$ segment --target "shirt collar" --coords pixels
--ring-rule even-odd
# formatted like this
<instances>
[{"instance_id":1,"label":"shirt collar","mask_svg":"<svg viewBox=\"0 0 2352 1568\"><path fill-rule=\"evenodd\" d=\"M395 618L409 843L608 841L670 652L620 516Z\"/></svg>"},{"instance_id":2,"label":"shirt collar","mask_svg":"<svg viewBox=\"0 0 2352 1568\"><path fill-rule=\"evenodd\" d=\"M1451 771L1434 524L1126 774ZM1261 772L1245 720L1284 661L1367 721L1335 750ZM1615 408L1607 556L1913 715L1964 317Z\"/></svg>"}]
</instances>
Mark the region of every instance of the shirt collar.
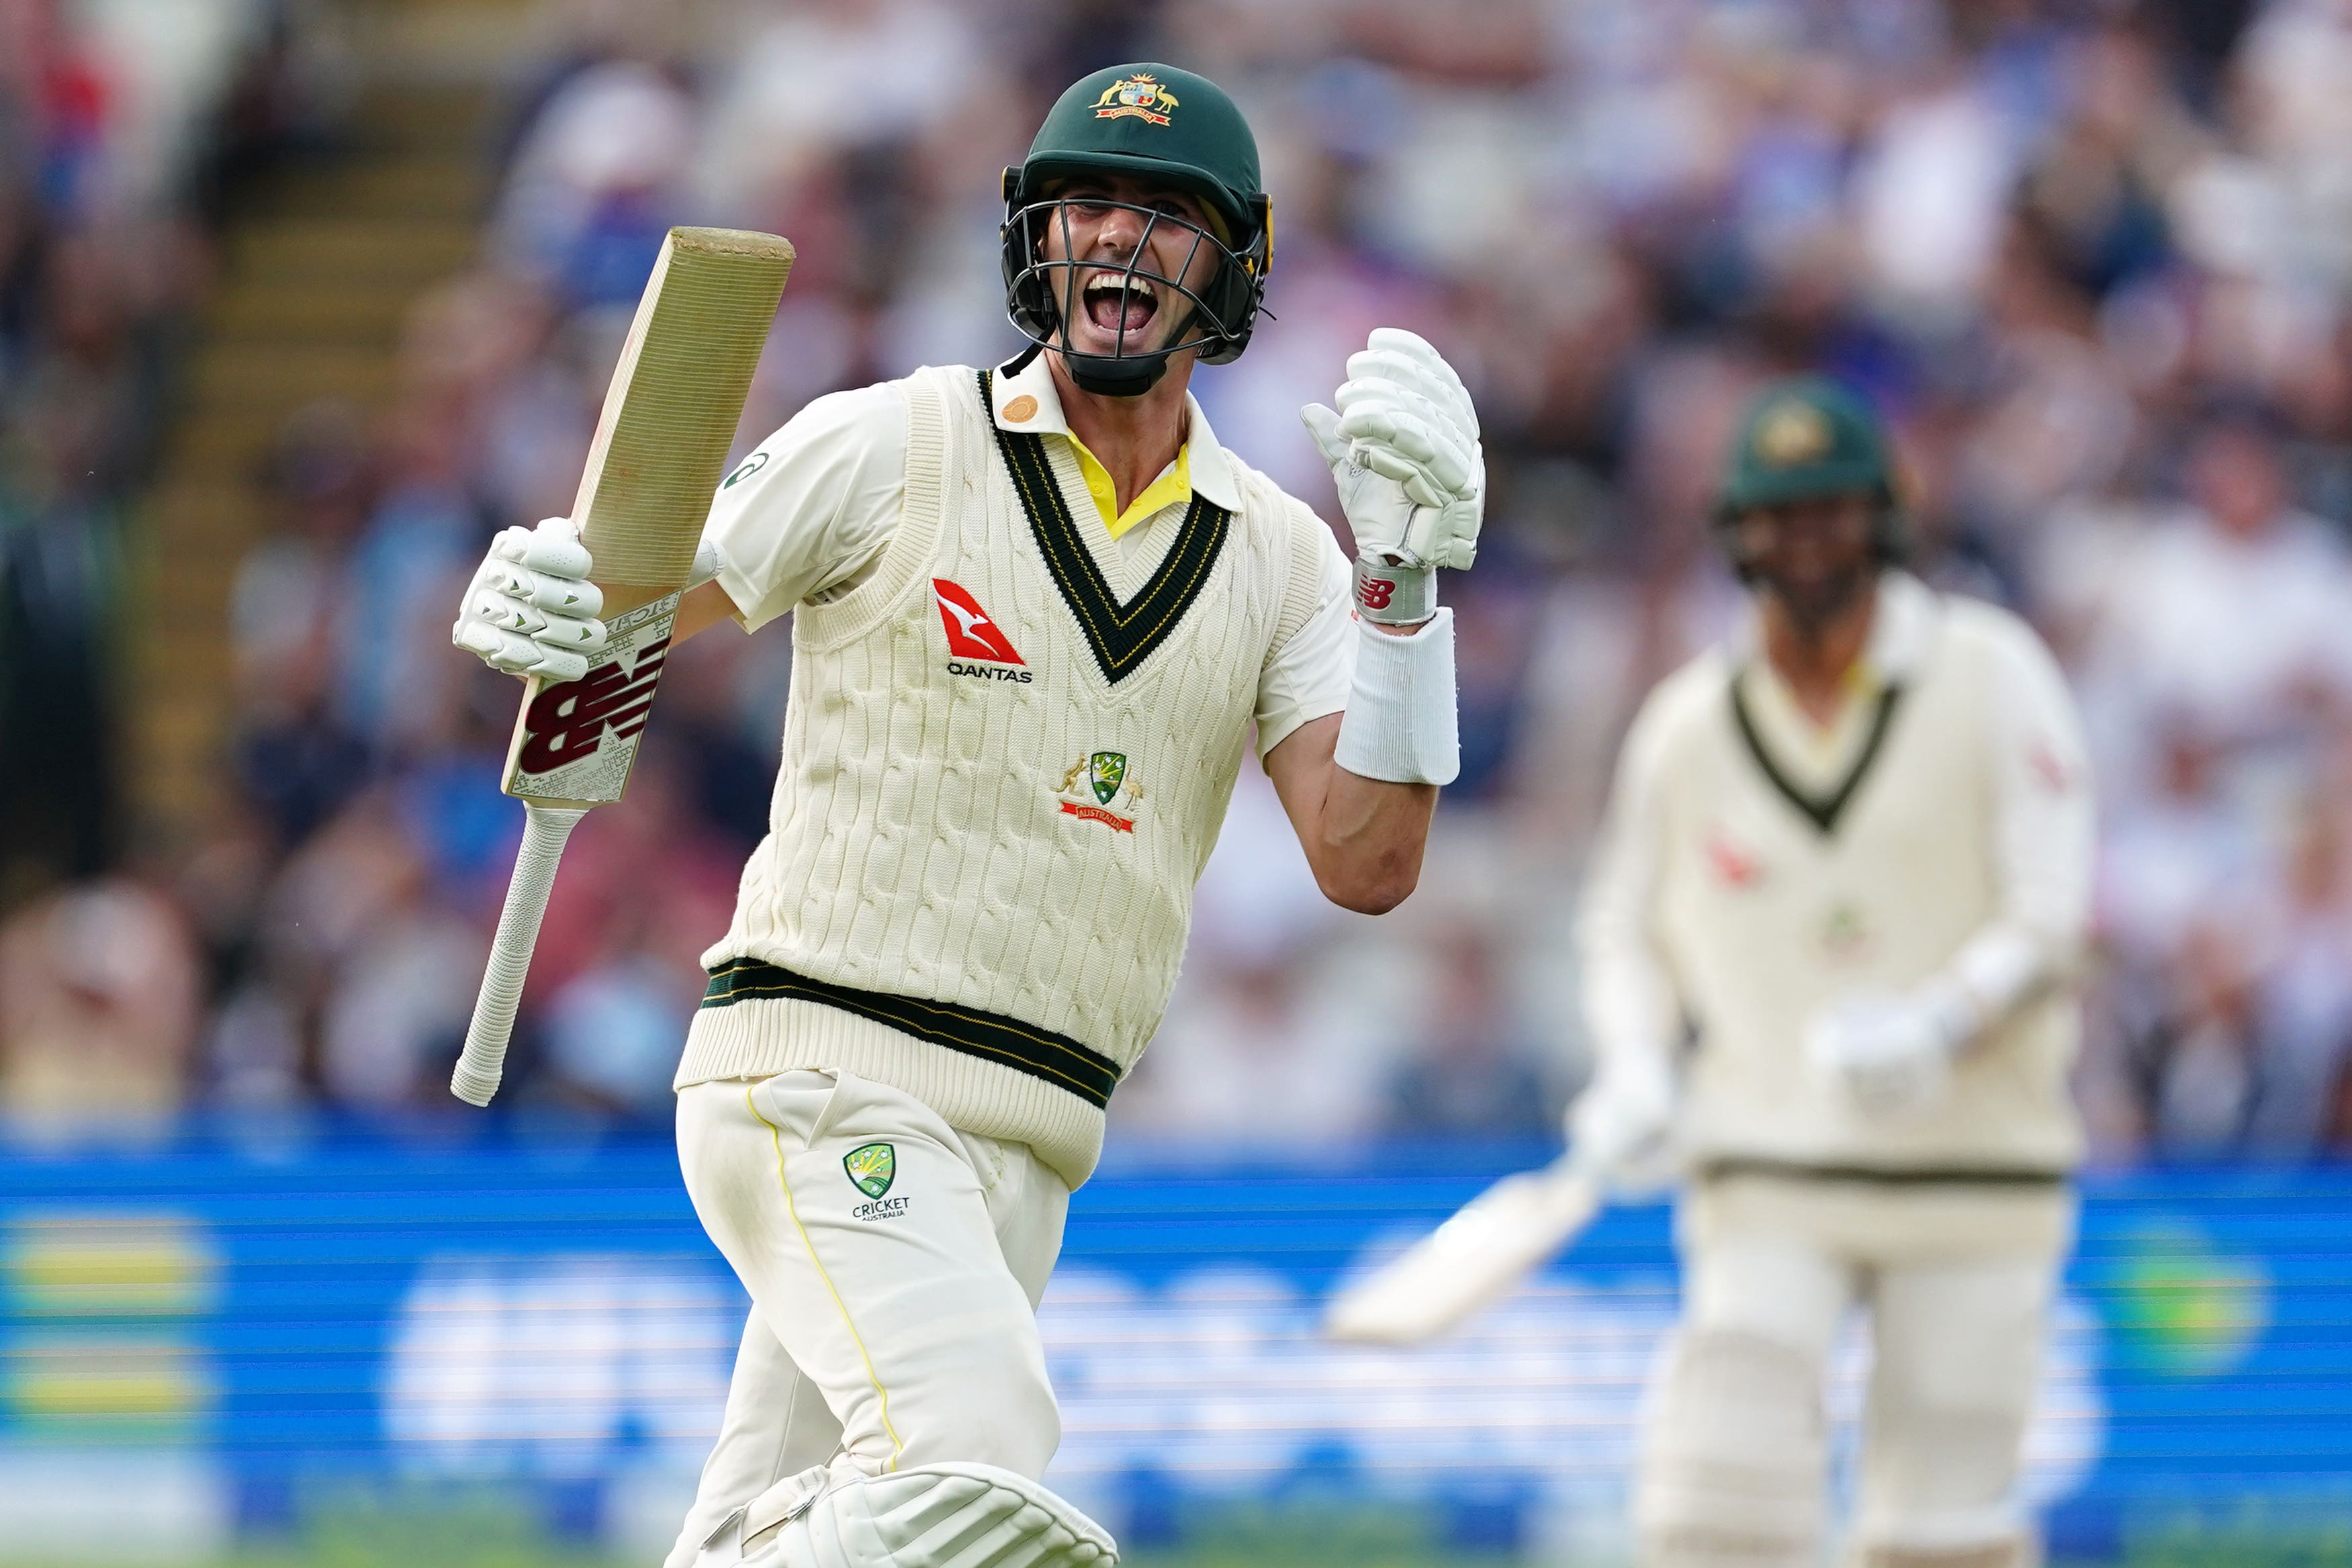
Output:
<instances>
[{"instance_id":1,"label":"shirt collar","mask_svg":"<svg viewBox=\"0 0 2352 1568\"><path fill-rule=\"evenodd\" d=\"M1011 363L998 370L992 382L992 416L998 429L1019 433L1070 435L1056 386L1046 361L1047 350L1039 350L1013 371ZM1186 392L1188 423L1185 444L1192 488L1200 497L1232 514L1241 511L1240 489L1230 456L1223 451L1197 400ZM1013 413L1026 413L1024 420L1010 417ZM1024 398L1032 400L1028 407L1020 406Z\"/></svg>"},{"instance_id":2,"label":"shirt collar","mask_svg":"<svg viewBox=\"0 0 2352 1568\"><path fill-rule=\"evenodd\" d=\"M1941 615L1940 601L1936 592L1910 572L1890 568L1882 573L1876 584L1877 601L1869 638L1854 678L1858 685L1868 687L1906 681L1916 675L1928 659ZM1759 615L1752 602L1734 628L1729 647L1736 663L1748 664L1760 656L1762 643Z\"/></svg>"}]
</instances>

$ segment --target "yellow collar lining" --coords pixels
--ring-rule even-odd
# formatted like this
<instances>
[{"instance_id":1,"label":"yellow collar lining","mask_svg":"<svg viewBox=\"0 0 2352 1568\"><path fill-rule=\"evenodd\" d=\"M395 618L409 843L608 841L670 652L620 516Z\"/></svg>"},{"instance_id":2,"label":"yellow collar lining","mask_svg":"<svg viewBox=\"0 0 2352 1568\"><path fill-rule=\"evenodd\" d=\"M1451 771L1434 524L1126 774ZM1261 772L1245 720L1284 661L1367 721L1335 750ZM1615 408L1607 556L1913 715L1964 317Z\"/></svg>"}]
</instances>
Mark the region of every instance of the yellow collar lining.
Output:
<instances>
[{"instance_id":1,"label":"yellow collar lining","mask_svg":"<svg viewBox=\"0 0 2352 1568\"><path fill-rule=\"evenodd\" d=\"M1138 495L1123 512L1118 508L1115 485L1107 469L1074 434L1066 437L1075 449L1088 492L1109 536L1115 540L1130 528L1170 505L1189 501L1193 494L1189 465L1189 442L1181 446L1174 462Z\"/></svg>"}]
</instances>

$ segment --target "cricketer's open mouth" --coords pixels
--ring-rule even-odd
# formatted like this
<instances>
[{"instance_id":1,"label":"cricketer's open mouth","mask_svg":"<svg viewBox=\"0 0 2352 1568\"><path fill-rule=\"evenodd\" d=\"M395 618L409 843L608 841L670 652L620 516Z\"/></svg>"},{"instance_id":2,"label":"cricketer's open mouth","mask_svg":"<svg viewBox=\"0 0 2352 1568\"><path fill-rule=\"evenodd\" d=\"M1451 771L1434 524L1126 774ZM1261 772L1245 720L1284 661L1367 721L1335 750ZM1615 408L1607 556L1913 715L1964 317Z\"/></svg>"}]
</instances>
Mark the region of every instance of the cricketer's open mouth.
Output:
<instances>
[{"instance_id":1,"label":"cricketer's open mouth","mask_svg":"<svg viewBox=\"0 0 2352 1568\"><path fill-rule=\"evenodd\" d=\"M1154 319L1159 306L1155 292L1149 284L1114 273L1097 273L1087 281L1083 292L1083 303L1087 319L1097 328L1116 335L1140 331Z\"/></svg>"}]
</instances>

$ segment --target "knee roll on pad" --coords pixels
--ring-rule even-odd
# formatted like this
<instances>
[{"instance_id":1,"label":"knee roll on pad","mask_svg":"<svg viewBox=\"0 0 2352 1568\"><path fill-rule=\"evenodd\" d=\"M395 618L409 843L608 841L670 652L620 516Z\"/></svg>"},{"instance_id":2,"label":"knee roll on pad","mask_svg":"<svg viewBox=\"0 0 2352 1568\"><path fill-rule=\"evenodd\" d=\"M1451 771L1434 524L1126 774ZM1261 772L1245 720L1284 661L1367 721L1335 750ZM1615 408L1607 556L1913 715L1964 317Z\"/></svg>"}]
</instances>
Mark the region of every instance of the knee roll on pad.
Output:
<instances>
[{"instance_id":1,"label":"knee roll on pad","mask_svg":"<svg viewBox=\"0 0 2352 1568\"><path fill-rule=\"evenodd\" d=\"M1860 1568L2037 1568L2041 1561L2037 1533L2020 1518L2015 1505L2004 1502L1980 1508L1925 1511L1895 1527L1866 1511L1854 1530L1854 1547L1849 1559Z\"/></svg>"},{"instance_id":2,"label":"knee roll on pad","mask_svg":"<svg viewBox=\"0 0 2352 1568\"><path fill-rule=\"evenodd\" d=\"M1636 1518L1648 1563L1685 1564L1811 1564L1816 1557L1822 1522L1826 1455L1822 1403L1822 1369L1812 1357L1770 1338L1736 1331L1703 1330L1687 1333L1676 1345L1652 1414L1637 1491Z\"/></svg>"},{"instance_id":3,"label":"knee roll on pad","mask_svg":"<svg viewBox=\"0 0 2352 1568\"><path fill-rule=\"evenodd\" d=\"M2013 1533L2006 1539L1961 1547L1915 1546L1881 1543L1864 1546L1858 1556L1862 1568L2033 1568L2039 1557L2027 1539Z\"/></svg>"},{"instance_id":4,"label":"knee roll on pad","mask_svg":"<svg viewBox=\"0 0 2352 1568\"><path fill-rule=\"evenodd\" d=\"M824 1487L781 1526L772 1539L743 1561L748 1568L1115 1568L1118 1555L1108 1533L1048 1490L1011 1471L982 1464L941 1464L919 1467Z\"/></svg>"}]
</instances>

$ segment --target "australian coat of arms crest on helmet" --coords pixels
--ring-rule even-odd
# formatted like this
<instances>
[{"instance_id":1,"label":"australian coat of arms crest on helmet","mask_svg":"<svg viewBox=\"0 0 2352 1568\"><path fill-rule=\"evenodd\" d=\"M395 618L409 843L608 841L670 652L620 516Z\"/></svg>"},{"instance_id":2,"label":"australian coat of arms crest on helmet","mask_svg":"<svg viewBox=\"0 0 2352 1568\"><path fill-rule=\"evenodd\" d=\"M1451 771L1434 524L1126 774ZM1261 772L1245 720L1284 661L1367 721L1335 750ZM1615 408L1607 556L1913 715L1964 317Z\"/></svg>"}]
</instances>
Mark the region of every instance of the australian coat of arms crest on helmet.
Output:
<instances>
[{"instance_id":1,"label":"australian coat of arms crest on helmet","mask_svg":"<svg viewBox=\"0 0 2352 1568\"><path fill-rule=\"evenodd\" d=\"M1097 119L1139 118L1157 126L1170 123L1170 113L1177 105L1178 99L1149 72L1139 72L1107 88L1093 108Z\"/></svg>"},{"instance_id":2,"label":"australian coat of arms crest on helmet","mask_svg":"<svg viewBox=\"0 0 2352 1568\"><path fill-rule=\"evenodd\" d=\"M1077 759L1065 773L1056 790L1061 813L1101 822L1118 831L1133 831L1135 809L1146 792L1130 776L1127 754L1110 751L1097 751ZM1108 808L1121 804L1130 815L1121 815Z\"/></svg>"},{"instance_id":3,"label":"australian coat of arms crest on helmet","mask_svg":"<svg viewBox=\"0 0 2352 1568\"><path fill-rule=\"evenodd\" d=\"M1828 455L1836 440L1827 417L1811 403L1793 400L1773 407L1758 422L1752 441L1756 456L1771 466L1785 467L1813 462Z\"/></svg>"}]
</instances>

